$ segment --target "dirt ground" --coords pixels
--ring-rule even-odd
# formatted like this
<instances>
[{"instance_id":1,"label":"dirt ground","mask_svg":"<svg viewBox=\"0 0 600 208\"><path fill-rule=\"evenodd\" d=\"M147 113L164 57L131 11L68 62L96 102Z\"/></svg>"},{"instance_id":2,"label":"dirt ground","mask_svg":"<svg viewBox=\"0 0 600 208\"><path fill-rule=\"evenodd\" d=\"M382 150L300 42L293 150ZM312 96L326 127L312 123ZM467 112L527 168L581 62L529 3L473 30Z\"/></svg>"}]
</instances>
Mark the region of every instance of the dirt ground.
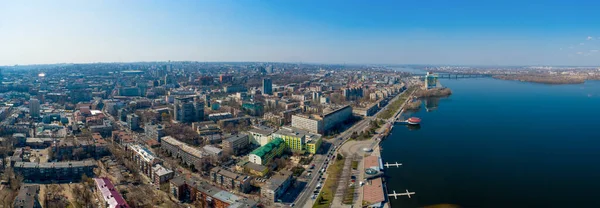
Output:
<instances>
[{"instance_id":1,"label":"dirt ground","mask_svg":"<svg viewBox=\"0 0 600 208\"><path fill-rule=\"evenodd\" d=\"M48 156L49 148L44 148L46 149L31 149L31 153L30 158L29 158L31 162L35 162L46 163L48 160Z\"/></svg>"}]
</instances>

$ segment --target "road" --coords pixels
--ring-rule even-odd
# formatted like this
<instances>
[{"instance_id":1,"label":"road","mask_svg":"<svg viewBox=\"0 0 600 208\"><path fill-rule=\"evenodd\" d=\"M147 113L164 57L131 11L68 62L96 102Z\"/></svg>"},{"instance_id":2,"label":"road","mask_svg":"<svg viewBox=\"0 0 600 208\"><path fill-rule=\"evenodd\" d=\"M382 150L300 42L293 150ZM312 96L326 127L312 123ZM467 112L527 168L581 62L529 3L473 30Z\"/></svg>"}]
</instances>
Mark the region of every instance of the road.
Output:
<instances>
[{"instance_id":1,"label":"road","mask_svg":"<svg viewBox=\"0 0 600 208\"><path fill-rule=\"evenodd\" d=\"M351 136L353 132L361 132L365 130L370 126L370 122L377 117L378 113L385 111L389 105L387 105L381 109L374 115L366 118L358 122L348 129L340 134L337 138L330 140L331 144L330 148L323 154L317 154L313 160L312 164L315 164L315 171L313 176L305 187L296 199L294 203L296 207L305 207L307 208L312 207L315 201L311 197L316 187L319 177L318 171L324 167L325 160L328 156L329 153L333 153L335 155L340 147ZM358 151L357 149L360 147L365 147L364 144L356 145L357 146L352 145L354 148L345 149L341 152L346 154L345 155L349 156L349 151ZM400 97L399 96L405 92L397 94L393 99L388 102L388 104L393 102ZM374 143L370 140L366 141L369 143L371 148ZM389 122L393 124L393 120ZM326 177L325 173L323 177Z\"/></svg>"}]
</instances>

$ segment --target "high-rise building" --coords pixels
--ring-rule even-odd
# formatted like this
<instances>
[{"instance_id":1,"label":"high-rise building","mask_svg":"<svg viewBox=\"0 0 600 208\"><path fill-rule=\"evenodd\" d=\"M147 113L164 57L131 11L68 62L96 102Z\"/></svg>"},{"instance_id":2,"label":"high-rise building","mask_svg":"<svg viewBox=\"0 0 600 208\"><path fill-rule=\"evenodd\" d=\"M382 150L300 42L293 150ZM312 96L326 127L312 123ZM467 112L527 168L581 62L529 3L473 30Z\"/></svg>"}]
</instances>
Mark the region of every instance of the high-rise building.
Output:
<instances>
[{"instance_id":1,"label":"high-rise building","mask_svg":"<svg viewBox=\"0 0 600 208\"><path fill-rule=\"evenodd\" d=\"M32 118L39 118L40 114L40 101L37 99L31 99L29 103L30 114Z\"/></svg>"},{"instance_id":2,"label":"high-rise building","mask_svg":"<svg viewBox=\"0 0 600 208\"><path fill-rule=\"evenodd\" d=\"M266 78L264 79L263 80L263 92L261 93L266 94L267 94L271 95L272 93L272 83L271 79L267 78Z\"/></svg>"},{"instance_id":3,"label":"high-rise building","mask_svg":"<svg viewBox=\"0 0 600 208\"><path fill-rule=\"evenodd\" d=\"M139 126L140 120L140 119L138 115L136 114L128 114L126 118L127 118L127 122L129 126L130 130L134 130L133 131L140 129L140 124Z\"/></svg>"},{"instance_id":4,"label":"high-rise building","mask_svg":"<svg viewBox=\"0 0 600 208\"><path fill-rule=\"evenodd\" d=\"M189 97L179 98L175 98L174 109L174 120L181 122L189 122L204 121L204 102L193 95Z\"/></svg>"},{"instance_id":5,"label":"high-rise building","mask_svg":"<svg viewBox=\"0 0 600 208\"><path fill-rule=\"evenodd\" d=\"M222 83L227 82L231 82L233 77L230 75L225 74L221 74L219 78L220 82Z\"/></svg>"},{"instance_id":6,"label":"high-rise building","mask_svg":"<svg viewBox=\"0 0 600 208\"><path fill-rule=\"evenodd\" d=\"M437 74L435 74L431 72L427 72L426 76L425 77L425 84L424 88L427 89L437 88L438 86L438 78Z\"/></svg>"}]
</instances>

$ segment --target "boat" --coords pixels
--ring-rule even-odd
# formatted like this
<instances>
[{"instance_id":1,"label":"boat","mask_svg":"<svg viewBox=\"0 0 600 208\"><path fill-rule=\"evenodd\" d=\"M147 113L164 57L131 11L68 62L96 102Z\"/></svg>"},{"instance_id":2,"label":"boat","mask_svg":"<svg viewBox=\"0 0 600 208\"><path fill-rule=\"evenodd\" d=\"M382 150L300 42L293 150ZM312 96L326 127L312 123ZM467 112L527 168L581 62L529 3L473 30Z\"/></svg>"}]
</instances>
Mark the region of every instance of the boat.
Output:
<instances>
[{"instance_id":1,"label":"boat","mask_svg":"<svg viewBox=\"0 0 600 208\"><path fill-rule=\"evenodd\" d=\"M407 122L407 123L411 125L419 125L421 121L421 119L416 117L411 117L405 121Z\"/></svg>"}]
</instances>

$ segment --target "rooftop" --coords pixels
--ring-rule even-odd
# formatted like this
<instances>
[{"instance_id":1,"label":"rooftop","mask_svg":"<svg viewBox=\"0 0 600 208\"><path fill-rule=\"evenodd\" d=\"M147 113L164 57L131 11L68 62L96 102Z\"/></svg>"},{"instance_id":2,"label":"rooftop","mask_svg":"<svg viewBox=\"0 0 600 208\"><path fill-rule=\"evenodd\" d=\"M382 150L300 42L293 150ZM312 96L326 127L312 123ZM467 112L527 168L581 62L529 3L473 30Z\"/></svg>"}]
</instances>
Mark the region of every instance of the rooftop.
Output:
<instances>
[{"instance_id":1,"label":"rooftop","mask_svg":"<svg viewBox=\"0 0 600 208\"><path fill-rule=\"evenodd\" d=\"M271 128L264 126L253 126L255 127L247 131L249 132L264 135L269 135L275 132L275 130Z\"/></svg>"},{"instance_id":2,"label":"rooftop","mask_svg":"<svg viewBox=\"0 0 600 208\"><path fill-rule=\"evenodd\" d=\"M107 178L102 177L104 178L94 178L95 183L97 188L100 192L104 201L108 204L108 207L113 208L128 208L129 206L124 199L120 194L115 188L111 181Z\"/></svg>"},{"instance_id":3,"label":"rooftop","mask_svg":"<svg viewBox=\"0 0 600 208\"><path fill-rule=\"evenodd\" d=\"M165 136L167 137L162 137L160 141L165 142L174 146L177 146L182 150L187 153L199 158L202 158L204 154L203 153L201 150L190 146L170 136Z\"/></svg>"},{"instance_id":4,"label":"rooftop","mask_svg":"<svg viewBox=\"0 0 600 208\"><path fill-rule=\"evenodd\" d=\"M226 141L234 143L239 140L242 139L247 139L248 135L246 134L238 134L234 135L226 139Z\"/></svg>"},{"instance_id":5,"label":"rooftop","mask_svg":"<svg viewBox=\"0 0 600 208\"><path fill-rule=\"evenodd\" d=\"M383 202L386 202L384 189L381 178L375 178L366 183L363 187L363 194L364 192L363 201L369 202L367 203L372 204Z\"/></svg>"},{"instance_id":6,"label":"rooftop","mask_svg":"<svg viewBox=\"0 0 600 208\"><path fill-rule=\"evenodd\" d=\"M81 161L77 161L57 162L42 163L32 162L15 162L14 167L29 168L58 168L79 167L85 167L96 166L96 162L93 160L85 160Z\"/></svg>"},{"instance_id":7,"label":"rooftop","mask_svg":"<svg viewBox=\"0 0 600 208\"><path fill-rule=\"evenodd\" d=\"M290 171L286 170L282 170L274 174L268 182L267 187L272 190L276 190L277 189L286 181L291 177L293 173Z\"/></svg>"},{"instance_id":8,"label":"rooftop","mask_svg":"<svg viewBox=\"0 0 600 208\"><path fill-rule=\"evenodd\" d=\"M284 141L281 138L277 138L273 140L265 145L258 148L251 152L251 154L254 154L260 157L262 157L273 150L278 148L281 145L285 145Z\"/></svg>"},{"instance_id":9,"label":"rooftop","mask_svg":"<svg viewBox=\"0 0 600 208\"><path fill-rule=\"evenodd\" d=\"M168 174L173 173L173 171L166 168L159 164L157 164L152 168L154 173L155 171L156 173L156 174L160 176Z\"/></svg>"},{"instance_id":10,"label":"rooftop","mask_svg":"<svg viewBox=\"0 0 600 208\"><path fill-rule=\"evenodd\" d=\"M14 201L14 207L24 207L29 208L29 207L33 208L35 204L35 198L38 193L39 189L39 185L25 185L20 188L20 189L17 196Z\"/></svg>"},{"instance_id":11,"label":"rooftop","mask_svg":"<svg viewBox=\"0 0 600 208\"><path fill-rule=\"evenodd\" d=\"M153 162L156 157L152 152L145 148L139 145L131 145L130 148L139 155L140 155L143 160L147 162Z\"/></svg>"}]
</instances>

